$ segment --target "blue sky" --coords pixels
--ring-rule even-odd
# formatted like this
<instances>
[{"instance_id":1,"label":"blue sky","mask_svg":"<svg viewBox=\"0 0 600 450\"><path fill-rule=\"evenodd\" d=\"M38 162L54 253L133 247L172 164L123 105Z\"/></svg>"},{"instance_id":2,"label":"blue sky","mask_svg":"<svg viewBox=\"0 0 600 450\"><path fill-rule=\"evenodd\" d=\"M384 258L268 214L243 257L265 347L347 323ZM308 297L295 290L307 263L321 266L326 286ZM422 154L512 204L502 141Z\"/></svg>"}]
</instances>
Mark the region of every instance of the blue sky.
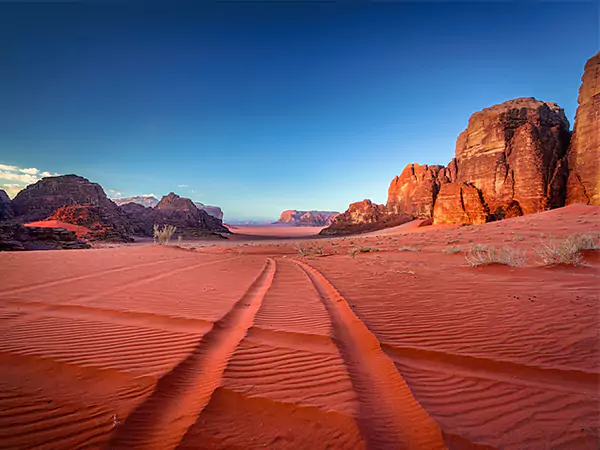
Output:
<instances>
[{"instance_id":1,"label":"blue sky","mask_svg":"<svg viewBox=\"0 0 600 450\"><path fill-rule=\"evenodd\" d=\"M201 202L222 206L228 220L276 218L283 209L344 210L349 203L367 198L384 203L389 183L408 163L446 164L454 155L455 140L473 112L511 98L529 96L561 105L572 124L584 62L600 49L598 1L536 1L493 2L396 2L362 5L279 3L227 3L178 6L141 6L141 2L31 4L0 3L0 183L15 191L27 175L33 180L43 172L80 174L123 196L151 193L161 195L173 191Z\"/></svg>"}]
</instances>

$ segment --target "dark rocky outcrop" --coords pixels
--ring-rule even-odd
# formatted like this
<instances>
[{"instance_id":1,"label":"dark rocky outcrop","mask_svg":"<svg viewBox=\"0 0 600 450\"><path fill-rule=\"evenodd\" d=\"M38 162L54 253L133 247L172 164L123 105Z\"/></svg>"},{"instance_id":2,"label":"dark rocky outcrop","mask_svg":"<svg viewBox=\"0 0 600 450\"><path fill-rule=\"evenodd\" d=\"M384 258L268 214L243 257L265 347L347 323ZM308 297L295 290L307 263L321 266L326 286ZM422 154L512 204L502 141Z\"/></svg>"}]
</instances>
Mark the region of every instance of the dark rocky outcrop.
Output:
<instances>
[{"instance_id":1,"label":"dark rocky outcrop","mask_svg":"<svg viewBox=\"0 0 600 450\"><path fill-rule=\"evenodd\" d=\"M123 220L114 221L114 213L107 208L99 206L87 204L83 205L75 204L69 204L59 208L46 220L53 220L65 223L82 226L87 228L91 231L83 238L95 241L128 242L134 241L129 235L132 230L131 225Z\"/></svg>"},{"instance_id":2,"label":"dark rocky outcrop","mask_svg":"<svg viewBox=\"0 0 600 450\"><path fill-rule=\"evenodd\" d=\"M582 203L600 206L600 51L586 63L578 98L579 105L576 114L574 129L568 156L568 163L569 173L567 185L566 204Z\"/></svg>"},{"instance_id":3,"label":"dark rocky outcrop","mask_svg":"<svg viewBox=\"0 0 600 450\"><path fill-rule=\"evenodd\" d=\"M323 226L330 225L333 221L340 213L336 211L314 211L287 210L282 212L279 219L275 224L282 224L298 226Z\"/></svg>"},{"instance_id":4,"label":"dark rocky outcrop","mask_svg":"<svg viewBox=\"0 0 600 450\"><path fill-rule=\"evenodd\" d=\"M402 224L412 219L412 217L406 214L389 214L385 206L386 205L376 204L367 199L362 202L351 203L347 211L336 216L331 225L325 229L321 230L320 235L344 235L372 231Z\"/></svg>"},{"instance_id":5,"label":"dark rocky outcrop","mask_svg":"<svg viewBox=\"0 0 600 450\"><path fill-rule=\"evenodd\" d=\"M196 237L219 233L230 233L228 229L224 227L221 220L208 214L203 210L198 209L190 199L181 197L171 192L162 198L155 208L148 208L135 203L128 203L121 206L121 210L126 216L133 229L134 233L143 236L152 236L154 224L162 225L169 224L177 227L176 235L181 235L185 237Z\"/></svg>"},{"instance_id":6,"label":"dark rocky outcrop","mask_svg":"<svg viewBox=\"0 0 600 450\"><path fill-rule=\"evenodd\" d=\"M0 225L0 251L37 250L80 249L89 248L88 244L80 240L78 240L74 232L59 228L49 228L29 227L14 223L4 223Z\"/></svg>"},{"instance_id":7,"label":"dark rocky outcrop","mask_svg":"<svg viewBox=\"0 0 600 450\"><path fill-rule=\"evenodd\" d=\"M12 219L14 216L14 214L11 200L10 199L4 190L0 190L0 221Z\"/></svg>"}]
</instances>

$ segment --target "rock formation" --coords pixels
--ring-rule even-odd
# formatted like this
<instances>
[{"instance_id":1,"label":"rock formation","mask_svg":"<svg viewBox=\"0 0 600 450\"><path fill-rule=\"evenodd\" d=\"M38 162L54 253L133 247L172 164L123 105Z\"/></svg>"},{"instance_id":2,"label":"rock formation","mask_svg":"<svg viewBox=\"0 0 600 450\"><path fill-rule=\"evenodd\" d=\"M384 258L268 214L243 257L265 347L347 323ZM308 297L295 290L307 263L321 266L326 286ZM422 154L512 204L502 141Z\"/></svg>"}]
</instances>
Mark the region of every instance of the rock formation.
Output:
<instances>
[{"instance_id":1,"label":"rock formation","mask_svg":"<svg viewBox=\"0 0 600 450\"><path fill-rule=\"evenodd\" d=\"M90 233L84 236L85 239L118 242L131 242L134 240L128 235L132 230L131 225L125 221L120 220L114 221L114 214L107 208L99 206L87 204L83 205L75 204L69 204L59 208L46 220L53 220L70 224L82 226L90 229Z\"/></svg>"},{"instance_id":2,"label":"rock formation","mask_svg":"<svg viewBox=\"0 0 600 450\"><path fill-rule=\"evenodd\" d=\"M425 165L420 165L415 163L407 165L400 175L395 177L391 183L388 190L387 211L392 214L403 213L410 215L416 218L432 218L434 203L439 190L441 182L440 177L443 177L445 173L443 166L435 165L431 166Z\"/></svg>"},{"instance_id":3,"label":"rock formation","mask_svg":"<svg viewBox=\"0 0 600 450\"><path fill-rule=\"evenodd\" d=\"M135 234L147 236L152 236L154 224L162 225L167 224L177 226L176 235L182 235L186 237L194 237L218 233L229 233L229 230L222 225L222 221L197 208L195 204L188 198L183 198L171 192L162 198L155 208L148 208L135 203L127 203L120 207L132 226Z\"/></svg>"},{"instance_id":4,"label":"rock formation","mask_svg":"<svg viewBox=\"0 0 600 450\"><path fill-rule=\"evenodd\" d=\"M34 250L73 249L78 249L89 248L89 245L82 241L78 240L74 232L59 228L49 228L27 227L20 224L12 223L0 224L0 251Z\"/></svg>"},{"instance_id":5,"label":"rock formation","mask_svg":"<svg viewBox=\"0 0 600 450\"><path fill-rule=\"evenodd\" d=\"M340 213L336 211L314 211L316 210L309 211L287 210L282 212L279 219L275 224L284 224L298 226L323 226L330 225L336 217Z\"/></svg>"},{"instance_id":6,"label":"rock formation","mask_svg":"<svg viewBox=\"0 0 600 450\"><path fill-rule=\"evenodd\" d=\"M569 173L567 187L566 204L585 203L600 206L600 51L586 63L578 98L579 105L576 114L574 129L568 156L568 163Z\"/></svg>"},{"instance_id":7,"label":"rock formation","mask_svg":"<svg viewBox=\"0 0 600 450\"><path fill-rule=\"evenodd\" d=\"M330 226L322 230L319 234L324 235L343 235L371 231L402 224L412 219L409 215L400 213L396 214L389 214L385 206L373 203L369 200L363 200L363 201L350 204L347 211L336 216Z\"/></svg>"},{"instance_id":8,"label":"rock formation","mask_svg":"<svg viewBox=\"0 0 600 450\"><path fill-rule=\"evenodd\" d=\"M0 190L0 221L12 219L14 216L13 210L12 203L10 199L4 190Z\"/></svg>"},{"instance_id":9,"label":"rock formation","mask_svg":"<svg viewBox=\"0 0 600 450\"><path fill-rule=\"evenodd\" d=\"M469 184L455 182L443 184L437 196L435 207L435 223L456 223L479 224L488 222L489 212L482 197L481 191Z\"/></svg>"},{"instance_id":10,"label":"rock formation","mask_svg":"<svg viewBox=\"0 0 600 450\"><path fill-rule=\"evenodd\" d=\"M123 198L116 198L110 199L119 206L129 203L134 203L142 205L146 207L154 207L159 203L159 199L153 195L138 195L140 196L135 196Z\"/></svg>"},{"instance_id":11,"label":"rock formation","mask_svg":"<svg viewBox=\"0 0 600 450\"><path fill-rule=\"evenodd\" d=\"M220 207L216 206L209 205L205 205L202 203L198 202L194 202L197 208L204 211L208 214L212 216L217 218L222 221L223 219L223 212Z\"/></svg>"}]
</instances>

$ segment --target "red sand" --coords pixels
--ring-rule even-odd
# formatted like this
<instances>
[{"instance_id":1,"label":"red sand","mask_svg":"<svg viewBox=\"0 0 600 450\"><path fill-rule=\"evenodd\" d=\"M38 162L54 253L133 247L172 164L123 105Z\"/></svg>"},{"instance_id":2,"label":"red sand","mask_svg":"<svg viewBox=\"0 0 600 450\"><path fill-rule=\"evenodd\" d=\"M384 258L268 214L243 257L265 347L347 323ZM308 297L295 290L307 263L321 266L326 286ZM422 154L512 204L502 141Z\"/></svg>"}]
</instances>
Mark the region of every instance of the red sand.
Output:
<instances>
[{"instance_id":1,"label":"red sand","mask_svg":"<svg viewBox=\"0 0 600 450\"><path fill-rule=\"evenodd\" d=\"M54 228L63 228L69 231L74 231L79 238L91 232L89 228L82 226L72 224L55 220L45 220L43 221L38 221L25 224L25 226L31 227Z\"/></svg>"},{"instance_id":2,"label":"red sand","mask_svg":"<svg viewBox=\"0 0 600 450\"><path fill-rule=\"evenodd\" d=\"M513 449L532 448L597 449L600 423L600 343L598 339L600 260L598 252L585 255L589 267L540 267L531 248L547 237L600 231L600 208L576 206L480 226L416 227L415 223L365 236L289 239L290 234L278 234L275 241L245 236L189 251L174 247L136 246L74 251L0 253L0 365L0 448L182 448L187 449L324 448L494 448ZM450 246L468 247L471 242L527 249L527 264L519 269L502 266L468 267L462 252L448 255L441 250ZM349 256L350 247L375 246L379 251ZM419 248L419 252L397 251L404 246Z\"/></svg>"}]
</instances>

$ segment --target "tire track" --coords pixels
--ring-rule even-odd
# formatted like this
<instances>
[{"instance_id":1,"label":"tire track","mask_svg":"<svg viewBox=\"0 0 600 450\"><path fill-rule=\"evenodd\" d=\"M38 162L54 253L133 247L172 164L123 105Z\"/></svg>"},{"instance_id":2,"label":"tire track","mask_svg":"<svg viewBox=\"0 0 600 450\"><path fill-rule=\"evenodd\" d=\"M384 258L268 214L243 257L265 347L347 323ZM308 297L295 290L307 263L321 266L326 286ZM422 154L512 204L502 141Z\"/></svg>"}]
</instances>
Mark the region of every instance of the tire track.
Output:
<instances>
[{"instance_id":1,"label":"tire track","mask_svg":"<svg viewBox=\"0 0 600 450\"><path fill-rule=\"evenodd\" d=\"M332 336L341 354L360 403L357 421L368 447L372 449L441 449L445 447L440 428L415 399L405 381L396 369L392 360L382 351L380 343L364 324L353 312L346 301L320 272L301 262L294 261L305 272L319 294L331 318L332 326Z\"/></svg>"},{"instance_id":2,"label":"tire track","mask_svg":"<svg viewBox=\"0 0 600 450\"><path fill-rule=\"evenodd\" d=\"M266 293L272 284L276 269L275 261L267 258L267 262L261 273L238 302L230 309L228 313L215 323L211 331L204 335L191 354L159 380L154 391L126 420L124 424L117 429L110 444L109 448L174 449L178 445L210 400L214 391L221 385L223 374L229 359L249 329Z\"/></svg>"}]
</instances>

